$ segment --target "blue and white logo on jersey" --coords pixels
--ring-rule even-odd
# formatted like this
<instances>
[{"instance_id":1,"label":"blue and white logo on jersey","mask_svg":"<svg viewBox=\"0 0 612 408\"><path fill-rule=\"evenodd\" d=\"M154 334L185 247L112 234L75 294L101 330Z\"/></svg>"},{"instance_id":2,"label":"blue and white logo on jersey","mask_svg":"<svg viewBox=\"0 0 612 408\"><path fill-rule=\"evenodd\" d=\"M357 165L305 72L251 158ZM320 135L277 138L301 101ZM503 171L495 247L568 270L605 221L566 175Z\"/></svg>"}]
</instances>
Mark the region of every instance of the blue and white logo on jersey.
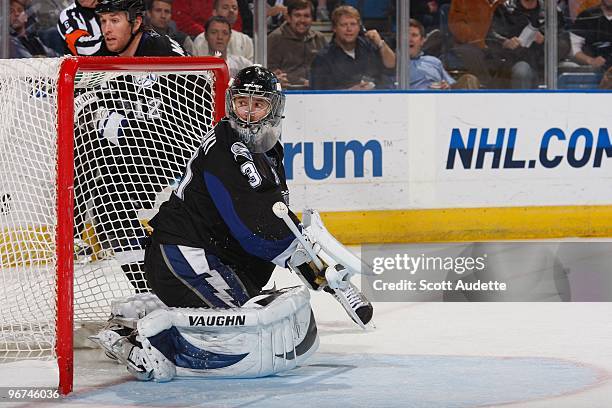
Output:
<instances>
[{"instance_id":1,"label":"blue and white logo on jersey","mask_svg":"<svg viewBox=\"0 0 612 408\"><path fill-rule=\"evenodd\" d=\"M234 156L234 160L238 161L237 160L240 155L250 161L254 161L253 160L251 153L246 146L241 142L236 142L231 146L231 150Z\"/></svg>"},{"instance_id":2,"label":"blue and white logo on jersey","mask_svg":"<svg viewBox=\"0 0 612 408\"><path fill-rule=\"evenodd\" d=\"M133 79L134 83L138 86L140 90L153 87L157 82L157 75L153 73L147 73L149 74L133 75Z\"/></svg>"}]
</instances>

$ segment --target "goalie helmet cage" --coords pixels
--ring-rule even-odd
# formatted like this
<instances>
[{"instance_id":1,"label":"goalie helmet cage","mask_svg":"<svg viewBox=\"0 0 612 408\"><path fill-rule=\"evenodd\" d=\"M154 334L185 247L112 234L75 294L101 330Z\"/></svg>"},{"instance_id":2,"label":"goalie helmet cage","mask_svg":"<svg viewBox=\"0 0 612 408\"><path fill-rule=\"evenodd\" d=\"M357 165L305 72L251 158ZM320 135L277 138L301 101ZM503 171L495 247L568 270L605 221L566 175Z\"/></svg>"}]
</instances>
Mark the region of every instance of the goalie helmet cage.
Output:
<instances>
[{"instance_id":1,"label":"goalie helmet cage","mask_svg":"<svg viewBox=\"0 0 612 408\"><path fill-rule=\"evenodd\" d=\"M85 133L89 139L106 138L114 142L106 146L106 158L120 156L123 162L105 163L107 170L96 169L84 179L108 180L103 173L110 168L144 171L150 177L135 184L150 185L157 183L159 189L119 191L119 186L99 204L107 210L109 197L122 202L131 200L134 196L158 206L161 187L180 173L206 133L224 116L224 102L229 76L224 60L214 57L67 57L57 60L0 60L0 154L0 205L0 273L4 286L0 293L0 299L8 304L0 316L0 362L51 355L57 360L60 392L65 395L73 390L73 334L76 312L85 321L104 321L99 313L109 313L111 298L133 294L138 288L128 273L120 271L122 282L111 283L103 266L95 270L103 274L75 283L75 257L75 242L86 239L86 266L78 265L80 273L89 274L95 264L114 262L114 270L120 263L115 258L122 238L109 232L108 225L117 226L116 220L107 216L107 227L101 229L90 224L74 225L78 203L74 198L78 175L75 171L77 156L85 154L81 161L99 160L99 154L91 155L90 144L81 150L74 140ZM23 213L43 206L35 204L20 204L20 196L47 196L34 188L33 192L23 193L22 180L37 179L44 171L55 172L55 179L45 183L54 183L55 191L50 191L47 202L55 211L37 218L36 225L32 225L31 216L24 221ZM43 137L36 135L36 127L27 123L37 119L55 141L47 147L30 142ZM39 317L39 305L30 306L30 297L44 305L54 316L45 321ZM164 159L182 156L172 163L173 171L147 170L153 165L164 168ZM123 174L115 171L110 177L111 182L123 186L127 180ZM134 141L135 145L118 148L117 136ZM146 135L165 133L163 142L148 140ZM126 160L124 154L145 152L144 158ZM90 192L86 211L91 215L95 195ZM54 66L40 74L33 64ZM45 279L36 274L40 269L53 269ZM25 173L24 166L34 166L33 175L17 176ZM20 119L13 119L24 106L29 112ZM189 132L191 140L184 142L174 138ZM102 312L89 310L91 298ZM34 244L23 243L34 235L40 241ZM98 209L94 218L99 224L104 217ZM29 163L42 158L56 163ZM101 237L107 237L112 244L100 244ZM158 148L155 154L148 155L151 146ZM18 187L4 187L14 180ZM25 135L25 142L14 134ZM20 164L15 164L18 158L25 157ZM50 258L41 260L41 252ZM173 120L164 122L164 115ZM6 221L12 213L15 218ZM122 203L117 204L125 212Z\"/></svg>"}]
</instances>

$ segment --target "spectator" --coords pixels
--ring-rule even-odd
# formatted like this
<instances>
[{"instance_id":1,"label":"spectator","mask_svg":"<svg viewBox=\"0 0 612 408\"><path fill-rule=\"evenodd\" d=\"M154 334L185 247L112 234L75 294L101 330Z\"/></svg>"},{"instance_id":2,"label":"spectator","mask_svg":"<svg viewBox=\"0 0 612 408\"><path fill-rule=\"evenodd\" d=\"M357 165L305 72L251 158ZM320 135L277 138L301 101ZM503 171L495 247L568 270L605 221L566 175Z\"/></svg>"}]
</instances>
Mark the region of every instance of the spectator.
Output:
<instances>
[{"instance_id":1,"label":"spectator","mask_svg":"<svg viewBox=\"0 0 612 408\"><path fill-rule=\"evenodd\" d=\"M204 34L208 44L208 48L210 55L215 55L219 56L225 60L229 70L231 78L233 77L242 69L252 65L252 62L240 55L228 55L227 48L230 41L231 35L233 35L229 21L225 18L220 16L212 16L207 22L205 26L205 30Z\"/></svg>"},{"instance_id":2,"label":"spectator","mask_svg":"<svg viewBox=\"0 0 612 408\"><path fill-rule=\"evenodd\" d=\"M284 21L287 13L287 7L283 0L267 0L267 9L266 14L267 20L268 32L272 31L279 27Z\"/></svg>"},{"instance_id":3,"label":"spectator","mask_svg":"<svg viewBox=\"0 0 612 408\"><path fill-rule=\"evenodd\" d=\"M267 0L267 9L266 14L269 33L280 27L287 19L289 5L292 0ZM312 18L315 19L315 14L314 7L316 7L316 18L321 21L329 21L329 5L327 0L307 0L313 4Z\"/></svg>"},{"instance_id":4,"label":"spectator","mask_svg":"<svg viewBox=\"0 0 612 408\"><path fill-rule=\"evenodd\" d=\"M425 28L426 33L428 33L434 29L440 28L440 6L451 2L448 0L412 0L410 3L410 17L422 23Z\"/></svg>"},{"instance_id":5,"label":"spectator","mask_svg":"<svg viewBox=\"0 0 612 408\"><path fill-rule=\"evenodd\" d=\"M599 6L588 9L579 14L571 31L571 43L572 53L575 59L580 63L584 65L588 65L599 71L603 71L609 68L612 64L612 0L602 0Z\"/></svg>"},{"instance_id":6,"label":"spectator","mask_svg":"<svg viewBox=\"0 0 612 408\"><path fill-rule=\"evenodd\" d=\"M284 87L299 88L308 88L311 64L316 55L326 44L325 35L311 29L314 10L313 4L308 0L295 0L289 3L286 22L268 36L268 68L273 71L281 81Z\"/></svg>"},{"instance_id":7,"label":"spectator","mask_svg":"<svg viewBox=\"0 0 612 408\"><path fill-rule=\"evenodd\" d=\"M33 25L28 25L28 14L26 11L28 7L24 0L10 0L10 58L54 57L58 55L54 51L44 45L35 32Z\"/></svg>"},{"instance_id":8,"label":"spectator","mask_svg":"<svg viewBox=\"0 0 612 408\"><path fill-rule=\"evenodd\" d=\"M99 0L74 0L76 1L62 11L58 21L57 28L65 44L65 54L88 56L97 55L109 55L103 40L99 19L94 10Z\"/></svg>"},{"instance_id":9,"label":"spectator","mask_svg":"<svg viewBox=\"0 0 612 408\"><path fill-rule=\"evenodd\" d=\"M36 14L39 26L43 30L52 28L55 29L59 16L61 11L73 2L69 0L37 0L30 5Z\"/></svg>"},{"instance_id":10,"label":"spectator","mask_svg":"<svg viewBox=\"0 0 612 408\"><path fill-rule=\"evenodd\" d=\"M193 54L193 40L186 34L177 30L171 25L172 17L172 6L173 0L153 0L147 3L147 9L146 13L147 21L151 28L160 34L165 34L181 45L189 54Z\"/></svg>"},{"instance_id":11,"label":"spectator","mask_svg":"<svg viewBox=\"0 0 612 408\"><path fill-rule=\"evenodd\" d=\"M204 32L204 27L207 20L213 15L213 11L216 7L217 0L174 0L174 20L179 30L189 35L193 38ZM242 31L242 13L240 13L232 25L232 29L238 31ZM241 0L242 3L247 0Z\"/></svg>"},{"instance_id":12,"label":"spectator","mask_svg":"<svg viewBox=\"0 0 612 408\"><path fill-rule=\"evenodd\" d=\"M317 0L316 19L319 21L329 21L329 8L328 1L326 0Z\"/></svg>"},{"instance_id":13,"label":"spectator","mask_svg":"<svg viewBox=\"0 0 612 408\"><path fill-rule=\"evenodd\" d=\"M228 55L239 55L244 57L253 62L254 52L253 42L251 38L239 31L233 30L227 50ZM233 25L238 18L239 12L237 0L215 0L212 15L217 16L221 16L225 18ZM194 41L194 55L209 55L208 44L204 33L197 35Z\"/></svg>"},{"instance_id":14,"label":"spectator","mask_svg":"<svg viewBox=\"0 0 612 408\"><path fill-rule=\"evenodd\" d=\"M395 67L396 59L395 54L376 30L370 30L360 35L361 20L359 12L353 6L340 6L333 11L331 18L333 35L332 41L318 53L312 63L310 84L312 89L337 89L366 90L375 88L391 88L389 78L393 73L391 69Z\"/></svg>"},{"instance_id":15,"label":"spectator","mask_svg":"<svg viewBox=\"0 0 612 408\"><path fill-rule=\"evenodd\" d=\"M363 25L368 29L377 29L378 31L385 32L396 31L392 22L396 15L396 0L341 0L341 4L352 6L358 10Z\"/></svg>"},{"instance_id":16,"label":"spectator","mask_svg":"<svg viewBox=\"0 0 612 408\"><path fill-rule=\"evenodd\" d=\"M239 17L236 24L231 28L236 31L240 31L245 34L252 38L253 36L253 21L254 17L253 15L254 3L253 5L254 0L238 0L239 13ZM239 22L241 23L241 27L237 27Z\"/></svg>"},{"instance_id":17,"label":"spectator","mask_svg":"<svg viewBox=\"0 0 612 408\"><path fill-rule=\"evenodd\" d=\"M254 0L238 0L238 4L240 16L238 22L231 28L234 30L240 31L252 37L253 35L253 10L255 7ZM329 21L329 17L330 11L342 0L310 0L317 8L317 20L324 21ZM276 13L277 15L283 13L283 9L274 9L268 3L267 10L267 17ZM240 27L236 27L240 21L242 19L242 30Z\"/></svg>"},{"instance_id":18,"label":"spectator","mask_svg":"<svg viewBox=\"0 0 612 408\"><path fill-rule=\"evenodd\" d=\"M66 0L41 0L29 1L28 10L32 10L33 15L35 15L37 33L42 43L53 50L56 55L64 55L65 43L60 34L57 28L57 23L59 18L60 12L74 1ZM30 16L29 22L31 22L33 16Z\"/></svg>"},{"instance_id":19,"label":"spectator","mask_svg":"<svg viewBox=\"0 0 612 408\"><path fill-rule=\"evenodd\" d=\"M589 8L595 7L600 4L601 0L568 0L569 14L572 22L576 20L577 16L582 12Z\"/></svg>"},{"instance_id":20,"label":"spectator","mask_svg":"<svg viewBox=\"0 0 612 408\"><path fill-rule=\"evenodd\" d=\"M420 22L414 19L410 19L409 28L410 76L410 89L443 89L458 88L479 89L478 79L474 76L470 74L463 75L458 82L453 79L444 68L442 62L436 57L423 54L422 49L425 39L425 28Z\"/></svg>"},{"instance_id":21,"label":"spectator","mask_svg":"<svg viewBox=\"0 0 612 408\"><path fill-rule=\"evenodd\" d=\"M495 68L491 62L491 54L485 41L490 28L494 12L505 0L453 0L450 5L449 18L449 29L453 36L455 43L453 50L461 60L465 69L470 73L475 75L483 86L489 87L493 85L493 81L490 70Z\"/></svg>"},{"instance_id":22,"label":"spectator","mask_svg":"<svg viewBox=\"0 0 612 408\"><path fill-rule=\"evenodd\" d=\"M204 32L204 25L208 18L212 15L213 5L213 0L175 0L174 5L174 19L177 25L177 29L195 38L195 37Z\"/></svg>"},{"instance_id":23,"label":"spectator","mask_svg":"<svg viewBox=\"0 0 612 408\"><path fill-rule=\"evenodd\" d=\"M612 68L611 66L604 74L599 86L600 89L612 90Z\"/></svg>"},{"instance_id":24,"label":"spectator","mask_svg":"<svg viewBox=\"0 0 612 408\"><path fill-rule=\"evenodd\" d=\"M544 44L545 38L543 33L544 27L545 10L543 0L508 0L495 12L490 34L491 46L495 48L497 56L504 61L500 68L502 77L509 77L509 81L501 82L500 86L518 89L535 88L543 78L545 58L544 53ZM560 49L558 57L564 57L568 50L568 38L566 32L560 31L559 38ZM563 15L559 12L558 21L563 21Z\"/></svg>"}]
</instances>

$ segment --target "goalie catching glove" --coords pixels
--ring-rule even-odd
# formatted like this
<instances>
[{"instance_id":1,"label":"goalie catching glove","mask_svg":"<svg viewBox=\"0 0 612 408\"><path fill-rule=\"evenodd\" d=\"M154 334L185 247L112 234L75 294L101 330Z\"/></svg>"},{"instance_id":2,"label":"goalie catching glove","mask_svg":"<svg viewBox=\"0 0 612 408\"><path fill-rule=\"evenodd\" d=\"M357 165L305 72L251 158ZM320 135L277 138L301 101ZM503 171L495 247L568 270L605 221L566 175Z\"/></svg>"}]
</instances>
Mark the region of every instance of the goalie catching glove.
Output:
<instances>
[{"instance_id":1,"label":"goalie catching glove","mask_svg":"<svg viewBox=\"0 0 612 408\"><path fill-rule=\"evenodd\" d=\"M295 233L300 243L288 262L289 268L299 275L304 283L314 290L323 290L333 295L336 300L340 303L354 322L363 328L371 321L373 314L373 308L371 304L365 297L350 281L351 276L361 273L361 260L354 255L333 237L324 226L318 212L311 210L304 211L302 234ZM285 219L284 212L277 210L279 218ZM280 207L282 203L275 204Z\"/></svg>"}]
</instances>

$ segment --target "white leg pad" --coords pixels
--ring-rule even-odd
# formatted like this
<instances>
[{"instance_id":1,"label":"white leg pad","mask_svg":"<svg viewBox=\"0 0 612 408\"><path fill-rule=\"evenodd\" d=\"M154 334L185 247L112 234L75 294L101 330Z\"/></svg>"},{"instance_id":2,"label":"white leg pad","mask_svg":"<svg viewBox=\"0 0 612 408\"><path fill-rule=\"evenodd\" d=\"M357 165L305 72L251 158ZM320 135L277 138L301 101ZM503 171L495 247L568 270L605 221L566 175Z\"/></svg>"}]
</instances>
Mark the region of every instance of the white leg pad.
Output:
<instances>
[{"instance_id":1,"label":"white leg pad","mask_svg":"<svg viewBox=\"0 0 612 408\"><path fill-rule=\"evenodd\" d=\"M319 342L316 326L310 305L310 296L306 287L296 287L253 298L241 308L225 309L221 310L180 308L157 309L138 321L138 336L145 337L150 348L157 351L176 366L176 376L194 376L240 378L262 377L288 370L303 362L315 352Z\"/></svg>"}]
</instances>

